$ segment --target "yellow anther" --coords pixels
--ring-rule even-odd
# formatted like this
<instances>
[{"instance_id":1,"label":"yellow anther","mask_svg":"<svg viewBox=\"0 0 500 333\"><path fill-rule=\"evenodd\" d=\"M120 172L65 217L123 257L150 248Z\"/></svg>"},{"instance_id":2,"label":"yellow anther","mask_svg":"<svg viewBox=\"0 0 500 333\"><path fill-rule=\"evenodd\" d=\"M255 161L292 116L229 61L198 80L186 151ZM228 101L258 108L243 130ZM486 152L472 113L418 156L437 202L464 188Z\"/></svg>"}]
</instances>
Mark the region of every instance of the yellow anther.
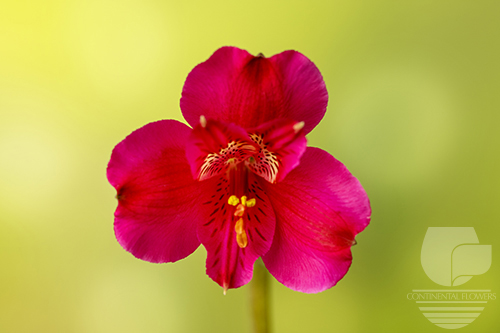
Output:
<instances>
[{"instance_id":1,"label":"yellow anther","mask_svg":"<svg viewBox=\"0 0 500 333\"><path fill-rule=\"evenodd\" d=\"M234 213L234 216L239 216L239 217L243 216L243 215L245 211L245 206L241 205L243 204L238 204Z\"/></svg>"},{"instance_id":2,"label":"yellow anther","mask_svg":"<svg viewBox=\"0 0 500 333\"><path fill-rule=\"evenodd\" d=\"M204 128L206 128L207 122L207 121L205 117L206 116L201 115L200 118L200 125Z\"/></svg>"},{"instance_id":3,"label":"yellow anther","mask_svg":"<svg viewBox=\"0 0 500 333\"><path fill-rule=\"evenodd\" d=\"M293 125L293 130L294 128L295 133L297 133L303 128L305 124L304 121L300 121L302 122L299 122Z\"/></svg>"},{"instance_id":4,"label":"yellow anther","mask_svg":"<svg viewBox=\"0 0 500 333\"><path fill-rule=\"evenodd\" d=\"M231 195L228 200L228 204L234 206L238 205L240 201L235 195Z\"/></svg>"},{"instance_id":5,"label":"yellow anther","mask_svg":"<svg viewBox=\"0 0 500 333\"><path fill-rule=\"evenodd\" d=\"M244 248L248 245L248 241L247 236L245 231L244 230L241 234L237 234L236 239L238 244L240 248Z\"/></svg>"},{"instance_id":6,"label":"yellow anther","mask_svg":"<svg viewBox=\"0 0 500 333\"><path fill-rule=\"evenodd\" d=\"M242 234L244 232L243 225L243 219L241 218L236 222L235 227L235 232L238 234Z\"/></svg>"},{"instance_id":7,"label":"yellow anther","mask_svg":"<svg viewBox=\"0 0 500 333\"><path fill-rule=\"evenodd\" d=\"M246 206L247 198L246 196L242 196L241 199L241 204L244 206Z\"/></svg>"},{"instance_id":8,"label":"yellow anther","mask_svg":"<svg viewBox=\"0 0 500 333\"><path fill-rule=\"evenodd\" d=\"M255 206L256 202L256 199L254 198L247 200L245 205L248 207L252 207Z\"/></svg>"}]
</instances>

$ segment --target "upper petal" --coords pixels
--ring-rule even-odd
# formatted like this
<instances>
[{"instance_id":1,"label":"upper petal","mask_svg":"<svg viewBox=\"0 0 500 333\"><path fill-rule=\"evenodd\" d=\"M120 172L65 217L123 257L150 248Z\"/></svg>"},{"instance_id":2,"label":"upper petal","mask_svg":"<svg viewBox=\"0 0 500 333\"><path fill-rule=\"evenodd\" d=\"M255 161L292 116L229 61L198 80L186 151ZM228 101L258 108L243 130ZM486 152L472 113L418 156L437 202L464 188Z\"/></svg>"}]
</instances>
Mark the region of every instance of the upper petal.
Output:
<instances>
[{"instance_id":1,"label":"upper petal","mask_svg":"<svg viewBox=\"0 0 500 333\"><path fill-rule=\"evenodd\" d=\"M253 172L272 183L283 180L288 173L299 164L301 158L307 147L307 141L305 137L303 129L305 123L282 119L278 119L263 124L255 129L249 129L250 136L255 143L257 143L259 150L254 156L253 163L249 163L249 167Z\"/></svg>"},{"instance_id":2,"label":"upper petal","mask_svg":"<svg viewBox=\"0 0 500 333\"><path fill-rule=\"evenodd\" d=\"M263 184L275 211L277 228L271 248L263 257L264 262L270 273L279 281L293 290L311 293L320 292L333 286L345 275L350 266L352 259L350 247L354 244L354 237L369 224L371 212L368 197L358 180L349 172L345 166L325 151L315 148L308 148L302 157L300 163L283 181L276 184Z\"/></svg>"},{"instance_id":3,"label":"upper petal","mask_svg":"<svg viewBox=\"0 0 500 333\"><path fill-rule=\"evenodd\" d=\"M223 47L218 50L206 61L195 67L188 76L184 85L180 103L183 114L187 122L194 127L198 122L201 115L211 118L234 123L246 128L255 127L265 122L280 118L285 118L305 122L304 130L306 134L314 128L324 116L328 99L325 83L318 69L307 57L296 51L286 51L268 58L261 55L253 56L246 51L233 47Z\"/></svg>"},{"instance_id":4,"label":"upper petal","mask_svg":"<svg viewBox=\"0 0 500 333\"><path fill-rule=\"evenodd\" d=\"M118 206L115 213L114 229L117 240L124 248L138 258L152 262L172 262L183 258L192 253L200 244L196 231L196 225L200 218L200 211L196 208L201 192L198 182L193 179L185 156L184 143L190 132L189 127L179 122L171 120L162 120L147 125L133 132L114 148L107 170L108 181L117 189Z\"/></svg>"},{"instance_id":5,"label":"upper petal","mask_svg":"<svg viewBox=\"0 0 500 333\"><path fill-rule=\"evenodd\" d=\"M256 128L248 129L249 133L237 125L211 119L202 119L202 122L193 128L186 145L186 153L187 159L190 164L193 177L201 181L219 175L226 174L232 166L243 163L254 173L272 183L280 181L295 167L299 164L300 159L306 148L307 143L303 130L303 122L298 123L292 120L279 119L267 122Z\"/></svg>"}]
</instances>

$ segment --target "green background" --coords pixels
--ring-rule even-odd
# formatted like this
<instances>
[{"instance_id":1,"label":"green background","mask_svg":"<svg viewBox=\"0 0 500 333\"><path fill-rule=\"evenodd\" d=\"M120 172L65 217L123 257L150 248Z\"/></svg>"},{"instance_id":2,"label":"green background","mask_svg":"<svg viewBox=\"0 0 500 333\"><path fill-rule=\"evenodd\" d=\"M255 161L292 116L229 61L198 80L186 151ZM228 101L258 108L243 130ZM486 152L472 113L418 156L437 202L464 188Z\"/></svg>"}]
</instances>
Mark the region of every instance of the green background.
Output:
<instances>
[{"instance_id":1,"label":"green background","mask_svg":"<svg viewBox=\"0 0 500 333\"><path fill-rule=\"evenodd\" d=\"M223 45L232 45L269 56L291 48L300 51L314 61L324 76L330 97L327 115L308 137L309 145L324 148L339 159L360 179L371 199L373 212L371 225L357 237L352 268L337 286L316 296L293 292L272 279L272 326L276 332L445 332L427 321L406 294L413 289L440 289L423 272L420 262L421 243L428 227L474 227L481 243L493 245L493 262L489 271L465 284L465 288L500 290L499 156L500 130L500 1L248 1L160 1L150 0L22 1L0 1L0 332L251 332L247 286L222 294L222 289L204 274L205 251L202 247L188 258L174 264L155 265L135 259L115 241L112 225L116 203L114 189L106 182L105 171L112 148L132 131L152 121L168 118L183 120L178 103L187 73ZM460 332L491 332L500 330L499 300L489 302L479 318Z\"/></svg>"}]
</instances>

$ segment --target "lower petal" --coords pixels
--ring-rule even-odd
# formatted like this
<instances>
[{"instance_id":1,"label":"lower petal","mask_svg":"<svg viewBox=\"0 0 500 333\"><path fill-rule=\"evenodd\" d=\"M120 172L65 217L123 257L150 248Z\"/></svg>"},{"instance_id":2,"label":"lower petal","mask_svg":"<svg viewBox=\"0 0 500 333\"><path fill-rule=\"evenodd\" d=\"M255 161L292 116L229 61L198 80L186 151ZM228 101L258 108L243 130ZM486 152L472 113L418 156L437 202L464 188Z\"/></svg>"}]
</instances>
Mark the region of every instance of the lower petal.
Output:
<instances>
[{"instance_id":1,"label":"lower petal","mask_svg":"<svg viewBox=\"0 0 500 333\"><path fill-rule=\"evenodd\" d=\"M368 197L358 180L352 176L345 166L326 152L316 148L307 148L299 164L283 181L276 184L264 184L266 192L270 198L276 215L277 227L271 249L263 257L264 262L269 271L277 280L293 290L309 293L321 292L333 286L348 272L352 259L350 247L355 244L354 237L369 224L371 212Z\"/></svg>"},{"instance_id":2,"label":"lower petal","mask_svg":"<svg viewBox=\"0 0 500 333\"><path fill-rule=\"evenodd\" d=\"M236 186L224 177L215 177L202 182L205 193L215 193L203 201L203 209L206 219L198 225L198 237L207 250L206 272L211 278L226 290L230 288L237 288L249 282L252 278L254 262L270 249L275 229L275 219L272 207L260 183L265 181L250 172L247 174L248 185L247 198L255 202L254 206L246 208L240 215L236 211L236 203L230 204L232 196L240 198L242 193L237 193L233 191ZM237 239L244 235L244 241Z\"/></svg>"},{"instance_id":3,"label":"lower petal","mask_svg":"<svg viewBox=\"0 0 500 333\"><path fill-rule=\"evenodd\" d=\"M130 252L137 258L156 263L177 261L192 253L200 244L196 232L196 223L200 220L199 211L195 208L201 194L199 183L192 178L189 165L185 157L184 143L190 132L190 128L179 122L171 120L164 120L149 124L135 131L117 145L113 151L107 170L108 181L117 189L118 206L115 213L114 227L116 238L123 248Z\"/></svg>"}]
</instances>

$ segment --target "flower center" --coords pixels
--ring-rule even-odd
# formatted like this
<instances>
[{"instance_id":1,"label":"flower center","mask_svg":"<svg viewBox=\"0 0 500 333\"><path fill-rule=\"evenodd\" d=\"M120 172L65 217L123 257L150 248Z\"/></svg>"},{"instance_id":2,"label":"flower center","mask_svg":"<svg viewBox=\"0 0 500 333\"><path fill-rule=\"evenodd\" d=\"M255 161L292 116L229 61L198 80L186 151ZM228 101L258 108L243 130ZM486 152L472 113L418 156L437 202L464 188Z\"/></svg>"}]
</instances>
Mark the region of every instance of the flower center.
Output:
<instances>
[{"instance_id":1,"label":"flower center","mask_svg":"<svg viewBox=\"0 0 500 333\"><path fill-rule=\"evenodd\" d=\"M214 205L211 217L220 210L224 216L224 220L230 223L227 230L232 234L229 239L234 243L234 236L240 249L244 249L257 239L267 240L257 226L265 224L260 220L268 220L266 213L270 208L266 202L266 196L259 183L266 181L273 184L279 182L294 168L299 164L299 160L306 148L306 141L303 129L304 123L283 119L274 120L254 128L246 129L219 121L200 117L200 125L193 128L186 149L186 157L190 164L192 175L201 182L215 177L218 182L214 182L214 196L220 196ZM220 230L216 228L212 232L213 236ZM215 218L211 218L207 225L213 222ZM220 190L225 192L217 194Z\"/></svg>"},{"instance_id":2,"label":"flower center","mask_svg":"<svg viewBox=\"0 0 500 333\"><path fill-rule=\"evenodd\" d=\"M207 179L227 168L243 162L254 149L256 148L246 142L238 141L230 141L226 148L222 148L216 153L209 153L205 158L200 170L199 179L202 180Z\"/></svg>"}]
</instances>

